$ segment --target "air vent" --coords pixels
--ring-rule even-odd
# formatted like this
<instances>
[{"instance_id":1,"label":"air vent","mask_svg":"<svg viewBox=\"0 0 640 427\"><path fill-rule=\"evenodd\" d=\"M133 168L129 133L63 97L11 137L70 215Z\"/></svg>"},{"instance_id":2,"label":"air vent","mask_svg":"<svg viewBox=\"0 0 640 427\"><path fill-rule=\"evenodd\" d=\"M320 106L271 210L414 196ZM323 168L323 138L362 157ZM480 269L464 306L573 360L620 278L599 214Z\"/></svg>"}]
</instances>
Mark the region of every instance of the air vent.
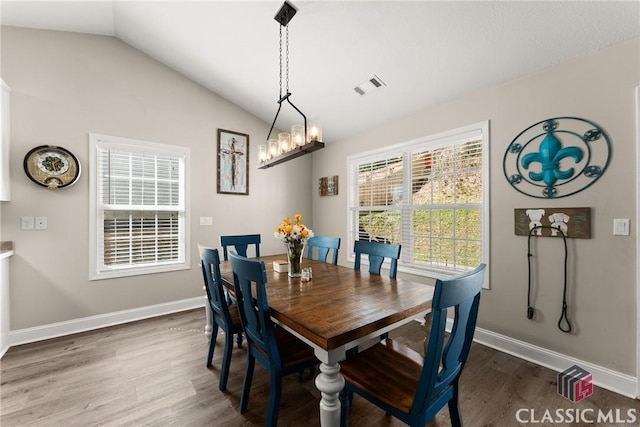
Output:
<instances>
[{"instance_id":1,"label":"air vent","mask_svg":"<svg viewBox=\"0 0 640 427\"><path fill-rule=\"evenodd\" d=\"M386 85L377 75L373 75L371 78L361 83L353 89L360 95L364 95L373 91L381 87Z\"/></svg>"}]
</instances>

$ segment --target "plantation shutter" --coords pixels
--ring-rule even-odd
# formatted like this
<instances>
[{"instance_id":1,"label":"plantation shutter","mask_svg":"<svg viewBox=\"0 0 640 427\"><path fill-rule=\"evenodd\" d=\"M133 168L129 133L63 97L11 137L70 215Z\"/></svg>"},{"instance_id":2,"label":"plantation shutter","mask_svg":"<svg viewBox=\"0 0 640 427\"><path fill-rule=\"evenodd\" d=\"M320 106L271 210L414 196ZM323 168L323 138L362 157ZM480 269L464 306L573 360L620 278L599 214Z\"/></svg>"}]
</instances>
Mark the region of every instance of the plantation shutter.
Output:
<instances>
[{"instance_id":1,"label":"plantation shutter","mask_svg":"<svg viewBox=\"0 0 640 427\"><path fill-rule=\"evenodd\" d=\"M358 216L357 220L359 225L357 239L361 240L399 243L400 235L400 210L403 197L403 157L394 156L392 157L363 163L358 166Z\"/></svg>"},{"instance_id":2,"label":"plantation shutter","mask_svg":"<svg viewBox=\"0 0 640 427\"><path fill-rule=\"evenodd\" d=\"M437 276L446 276L468 271L488 259L488 242L486 237L488 200L487 194L488 166L486 162L488 150L488 128L486 123L461 128L348 157L349 245L356 240L402 244L402 250L399 265L404 271L415 273L426 271Z\"/></svg>"},{"instance_id":3,"label":"plantation shutter","mask_svg":"<svg viewBox=\"0 0 640 427\"><path fill-rule=\"evenodd\" d=\"M424 265L443 271L462 271L464 266L472 267L478 263L481 258L482 242L482 229L483 191L482 139L477 137L438 147L414 151L411 155L411 179L412 196L410 200L410 218L403 223L403 236L411 236L406 240L411 243L407 251L412 263Z\"/></svg>"}]
</instances>

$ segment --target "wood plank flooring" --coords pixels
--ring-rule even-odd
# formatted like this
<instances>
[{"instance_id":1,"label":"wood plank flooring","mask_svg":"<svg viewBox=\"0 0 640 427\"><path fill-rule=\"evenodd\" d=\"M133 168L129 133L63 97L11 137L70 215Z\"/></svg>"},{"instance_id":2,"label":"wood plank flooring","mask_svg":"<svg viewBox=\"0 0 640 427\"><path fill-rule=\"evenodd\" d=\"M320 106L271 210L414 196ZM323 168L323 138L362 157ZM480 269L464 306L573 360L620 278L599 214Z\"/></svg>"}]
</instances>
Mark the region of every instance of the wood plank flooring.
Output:
<instances>
[{"instance_id":1,"label":"wood plank flooring","mask_svg":"<svg viewBox=\"0 0 640 427\"><path fill-rule=\"evenodd\" d=\"M256 365L248 412L241 415L238 409L245 362L245 349L234 347L228 386L225 392L218 391L219 370L224 342L219 334L213 368L206 369L207 340L203 332L205 310L199 309L56 339L11 348L0 361L0 423L1 427L20 426L57 427L120 426L263 426L267 408L269 379L264 369ZM602 410L633 409L640 415L640 402L596 387L592 396L575 405L556 393L556 372L474 343L461 382L460 408L465 426L518 426L515 413L520 408L533 409L539 420L546 409L571 408ZM318 426L318 393L310 376L300 383L294 375L284 379L279 426ZM350 425L391 427L404 425L356 396L351 412ZM421 324L413 323L391 333L391 337L419 350L425 337ZM450 427L447 409L443 409L429 426ZM593 423L592 426L626 425Z\"/></svg>"}]
</instances>

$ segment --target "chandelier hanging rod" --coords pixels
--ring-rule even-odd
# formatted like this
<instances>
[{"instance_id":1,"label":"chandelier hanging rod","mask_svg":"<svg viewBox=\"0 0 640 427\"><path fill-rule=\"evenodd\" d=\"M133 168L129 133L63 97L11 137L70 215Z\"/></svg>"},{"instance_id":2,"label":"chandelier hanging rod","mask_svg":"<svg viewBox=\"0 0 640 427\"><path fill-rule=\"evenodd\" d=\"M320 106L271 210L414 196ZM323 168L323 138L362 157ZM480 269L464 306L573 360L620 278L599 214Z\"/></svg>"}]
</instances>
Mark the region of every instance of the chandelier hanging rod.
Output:
<instances>
[{"instance_id":1,"label":"chandelier hanging rod","mask_svg":"<svg viewBox=\"0 0 640 427\"><path fill-rule=\"evenodd\" d=\"M286 101L303 117L304 123L304 132L305 142L307 139L307 119L306 115L291 102L289 98L292 94L288 92L277 101L279 106L267 137L267 141L269 140L277 119L282 106L282 102Z\"/></svg>"}]
</instances>

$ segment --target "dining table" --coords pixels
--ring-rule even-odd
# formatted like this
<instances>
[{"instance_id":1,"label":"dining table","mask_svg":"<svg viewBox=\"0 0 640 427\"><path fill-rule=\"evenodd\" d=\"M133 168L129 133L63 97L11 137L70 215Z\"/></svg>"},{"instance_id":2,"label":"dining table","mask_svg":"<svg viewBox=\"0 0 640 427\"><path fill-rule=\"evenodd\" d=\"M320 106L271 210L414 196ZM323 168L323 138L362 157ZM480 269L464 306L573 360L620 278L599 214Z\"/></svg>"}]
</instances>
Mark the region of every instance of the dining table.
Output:
<instances>
[{"instance_id":1,"label":"dining table","mask_svg":"<svg viewBox=\"0 0 640 427\"><path fill-rule=\"evenodd\" d=\"M315 385L322 395L319 405L320 423L322 427L338 427L340 418L339 392L344 388L344 379L341 375L339 362L346 359L349 350L377 338L381 335L413 320L420 319L430 311L434 290L433 286L404 279L372 274L366 270L360 270L304 258L302 268L311 268L311 279L305 282L299 277L290 277L287 272L274 271L274 261L286 263L286 254L257 257L264 262L267 277L266 292L272 320L312 347L319 362L319 373L315 379ZM233 289L233 274L230 262L224 261L219 265L224 286Z\"/></svg>"}]
</instances>

